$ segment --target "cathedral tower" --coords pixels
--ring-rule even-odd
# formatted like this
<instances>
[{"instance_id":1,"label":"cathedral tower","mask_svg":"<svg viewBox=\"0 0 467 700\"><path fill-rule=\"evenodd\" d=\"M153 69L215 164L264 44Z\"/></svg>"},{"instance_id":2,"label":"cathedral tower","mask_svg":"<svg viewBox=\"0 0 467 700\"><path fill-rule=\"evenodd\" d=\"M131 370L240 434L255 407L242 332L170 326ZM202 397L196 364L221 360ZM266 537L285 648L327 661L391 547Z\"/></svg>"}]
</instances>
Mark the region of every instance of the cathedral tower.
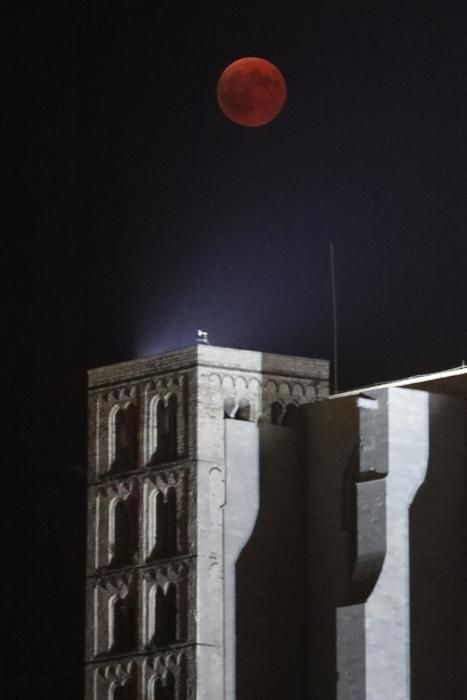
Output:
<instances>
[{"instance_id":1,"label":"cathedral tower","mask_svg":"<svg viewBox=\"0 0 467 700\"><path fill-rule=\"evenodd\" d=\"M262 452L260 433L269 443L269 464L274 464L273 451L280 455L281 469L295 462L288 454L287 429L293 427L298 405L328 396L328 362L200 345L187 349L93 370L89 374L89 436L86 680L86 700L235 700L235 583L237 558L249 539L258 516L260 471L253 454ZM270 517L269 533L274 533L274 518ZM267 597L267 584L260 592ZM226 429L235 422L235 431Z\"/></svg>"}]
</instances>

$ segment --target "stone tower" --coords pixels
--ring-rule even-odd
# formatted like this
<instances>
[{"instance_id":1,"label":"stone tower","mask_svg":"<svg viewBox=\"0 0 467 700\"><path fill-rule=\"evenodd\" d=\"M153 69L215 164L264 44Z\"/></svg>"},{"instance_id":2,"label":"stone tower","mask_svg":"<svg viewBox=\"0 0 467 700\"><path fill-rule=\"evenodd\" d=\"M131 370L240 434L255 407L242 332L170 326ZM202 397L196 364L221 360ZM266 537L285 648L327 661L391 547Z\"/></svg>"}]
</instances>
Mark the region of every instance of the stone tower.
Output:
<instances>
[{"instance_id":1,"label":"stone tower","mask_svg":"<svg viewBox=\"0 0 467 700\"><path fill-rule=\"evenodd\" d=\"M250 582L250 604L246 584L238 601L246 620L250 611L277 604L276 590L282 580L276 569L282 560L290 587L300 590L299 577L307 572L294 561L298 545L284 540L284 522L288 523L298 544L304 514L297 505L301 486L295 439L290 438L299 405L328 396L328 362L200 345L89 372L89 447L87 583L86 700L229 700L254 694L254 690L235 692L237 655L236 584L239 576ZM277 511L268 493L280 494L284 488L295 489L296 496L284 510ZM274 646L280 659L295 659L294 647L288 644ZM303 615L290 597L288 619L300 626ZM244 668L254 658L243 624ZM261 664L261 647L267 650L268 638L259 639L255 625L250 636L258 642L257 656ZM255 543L239 566L238 559L255 530ZM263 463L269 468L269 491L264 495ZM274 567L267 556L268 547L275 553Z\"/></svg>"}]
</instances>

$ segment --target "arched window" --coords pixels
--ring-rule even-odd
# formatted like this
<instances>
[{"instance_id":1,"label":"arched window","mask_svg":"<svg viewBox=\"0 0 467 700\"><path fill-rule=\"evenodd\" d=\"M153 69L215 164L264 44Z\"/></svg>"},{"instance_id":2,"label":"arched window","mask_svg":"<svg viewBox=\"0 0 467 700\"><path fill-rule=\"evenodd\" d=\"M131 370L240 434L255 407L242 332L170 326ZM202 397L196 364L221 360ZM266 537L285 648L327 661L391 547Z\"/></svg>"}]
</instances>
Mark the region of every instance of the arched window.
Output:
<instances>
[{"instance_id":1,"label":"arched window","mask_svg":"<svg viewBox=\"0 0 467 700\"><path fill-rule=\"evenodd\" d=\"M155 557L163 557L167 555L168 526L167 507L163 491L159 491L156 498L156 541L154 553Z\"/></svg>"},{"instance_id":2,"label":"arched window","mask_svg":"<svg viewBox=\"0 0 467 700\"><path fill-rule=\"evenodd\" d=\"M185 655L181 654L179 663L178 686L178 696L177 700L187 700L187 684L188 676L187 661Z\"/></svg>"},{"instance_id":3,"label":"arched window","mask_svg":"<svg viewBox=\"0 0 467 700\"><path fill-rule=\"evenodd\" d=\"M125 566L133 563L136 546L135 540L136 520L133 501L130 496L124 500L119 498L112 504L110 515L111 519L110 528L110 566Z\"/></svg>"},{"instance_id":4,"label":"arched window","mask_svg":"<svg viewBox=\"0 0 467 700\"><path fill-rule=\"evenodd\" d=\"M154 679L156 678L151 679L149 690L149 700L175 700L175 685L169 680L169 676L174 677L168 672L164 679L160 678Z\"/></svg>"},{"instance_id":5,"label":"arched window","mask_svg":"<svg viewBox=\"0 0 467 700\"><path fill-rule=\"evenodd\" d=\"M116 685L113 694L113 700L126 700L126 690L124 686L118 685L117 687Z\"/></svg>"},{"instance_id":6,"label":"arched window","mask_svg":"<svg viewBox=\"0 0 467 700\"><path fill-rule=\"evenodd\" d=\"M152 551L150 553L150 558L161 558L171 556L177 553L177 500L175 487L169 487L165 493L159 491L151 496L150 505L150 527L155 528L155 532L150 533L150 541L154 543Z\"/></svg>"},{"instance_id":7,"label":"arched window","mask_svg":"<svg viewBox=\"0 0 467 700\"><path fill-rule=\"evenodd\" d=\"M113 700L137 700L136 686L133 679L128 679L124 684L115 686L113 692L112 696Z\"/></svg>"},{"instance_id":8,"label":"arched window","mask_svg":"<svg viewBox=\"0 0 467 700\"><path fill-rule=\"evenodd\" d=\"M165 679L165 700L175 700L176 697L175 692L175 679L172 673L167 672Z\"/></svg>"},{"instance_id":9,"label":"arched window","mask_svg":"<svg viewBox=\"0 0 467 700\"><path fill-rule=\"evenodd\" d=\"M162 683L162 679L160 678L155 679L153 678L150 683L149 692L149 700L165 700L165 690Z\"/></svg>"},{"instance_id":10,"label":"arched window","mask_svg":"<svg viewBox=\"0 0 467 700\"><path fill-rule=\"evenodd\" d=\"M156 413L156 417L151 419L151 424L153 433L151 446L153 453L151 459L152 463L176 459L178 451L177 442L177 397L172 393L166 401L160 399L152 403L151 411Z\"/></svg>"},{"instance_id":11,"label":"arched window","mask_svg":"<svg viewBox=\"0 0 467 700\"><path fill-rule=\"evenodd\" d=\"M111 607L109 611L111 616L110 625L110 653L123 653L135 649L135 633L136 629L135 624L135 611L132 598L128 594L124 599L118 596L114 596L109 602Z\"/></svg>"},{"instance_id":12,"label":"arched window","mask_svg":"<svg viewBox=\"0 0 467 700\"><path fill-rule=\"evenodd\" d=\"M232 397L227 397L224 401L224 418L233 418L235 414L236 408L236 403L234 398Z\"/></svg>"},{"instance_id":13,"label":"arched window","mask_svg":"<svg viewBox=\"0 0 467 700\"><path fill-rule=\"evenodd\" d=\"M169 583L164 591L161 586L157 586L155 597L155 627L154 642L158 647L177 642L177 596L175 584Z\"/></svg>"},{"instance_id":14,"label":"arched window","mask_svg":"<svg viewBox=\"0 0 467 700\"><path fill-rule=\"evenodd\" d=\"M112 471L117 472L123 472L136 469L138 465L138 414L137 407L133 404L128 404L126 408L119 407L111 413L110 420L110 438L111 442L110 447L110 466Z\"/></svg>"},{"instance_id":15,"label":"arched window","mask_svg":"<svg viewBox=\"0 0 467 700\"><path fill-rule=\"evenodd\" d=\"M250 421L251 407L249 401L245 399L240 399L239 406L235 413L234 418L238 420Z\"/></svg>"},{"instance_id":16,"label":"arched window","mask_svg":"<svg viewBox=\"0 0 467 700\"><path fill-rule=\"evenodd\" d=\"M173 394L171 394L167 403L167 442L168 446L167 451L167 459L175 459L177 456L177 397Z\"/></svg>"},{"instance_id":17,"label":"arched window","mask_svg":"<svg viewBox=\"0 0 467 700\"><path fill-rule=\"evenodd\" d=\"M166 502L167 524L167 554L170 556L177 553L177 504L176 489L173 487L169 487L166 492Z\"/></svg>"},{"instance_id":18,"label":"arched window","mask_svg":"<svg viewBox=\"0 0 467 700\"><path fill-rule=\"evenodd\" d=\"M298 409L297 405L293 404L288 404L282 421L282 425L286 427L296 427L298 418Z\"/></svg>"},{"instance_id":19,"label":"arched window","mask_svg":"<svg viewBox=\"0 0 467 700\"><path fill-rule=\"evenodd\" d=\"M270 412L271 420L271 424L276 425L280 425L282 417L283 409L282 404L278 401L276 401L271 404Z\"/></svg>"},{"instance_id":20,"label":"arched window","mask_svg":"<svg viewBox=\"0 0 467 700\"><path fill-rule=\"evenodd\" d=\"M175 700L176 696L175 689L175 680L173 674L168 671L163 679L161 678L152 678L149 685L149 700Z\"/></svg>"}]
</instances>

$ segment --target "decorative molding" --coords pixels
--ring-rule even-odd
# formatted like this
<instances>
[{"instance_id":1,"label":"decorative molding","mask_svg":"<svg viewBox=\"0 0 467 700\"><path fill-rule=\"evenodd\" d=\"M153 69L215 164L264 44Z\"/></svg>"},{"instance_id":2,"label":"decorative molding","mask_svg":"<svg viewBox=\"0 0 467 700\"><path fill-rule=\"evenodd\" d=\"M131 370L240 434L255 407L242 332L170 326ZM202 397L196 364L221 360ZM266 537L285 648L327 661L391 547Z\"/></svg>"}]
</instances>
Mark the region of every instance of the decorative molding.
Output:
<instances>
[{"instance_id":1,"label":"decorative molding","mask_svg":"<svg viewBox=\"0 0 467 700\"><path fill-rule=\"evenodd\" d=\"M177 584L180 580L188 575L189 571L189 566L187 562L183 562L175 563L163 564L159 566L152 566L143 573L143 580L160 586L165 589L169 583L173 583Z\"/></svg>"}]
</instances>

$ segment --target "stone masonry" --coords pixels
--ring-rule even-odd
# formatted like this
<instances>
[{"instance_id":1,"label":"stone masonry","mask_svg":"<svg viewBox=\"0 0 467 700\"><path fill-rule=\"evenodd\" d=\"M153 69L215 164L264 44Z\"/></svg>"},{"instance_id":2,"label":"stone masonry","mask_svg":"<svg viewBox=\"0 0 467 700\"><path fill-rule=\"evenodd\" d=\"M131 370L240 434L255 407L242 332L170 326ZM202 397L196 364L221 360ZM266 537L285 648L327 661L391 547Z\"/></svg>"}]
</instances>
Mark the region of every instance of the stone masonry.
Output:
<instances>
[{"instance_id":1,"label":"stone masonry","mask_svg":"<svg viewBox=\"0 0 467 700\"><path fill-rule=\"evenodd\" d=\"M89 372L89 453L86 678L86 700L264 700L286 697L290 700L455 700L467 697L467 369L460 369L328 397L328 363L324 361L200 345Z\"/></svg>"},{"instance_id":2,"label":"stone masonry","mask_svg":"<svg viewBox=\"0 0 467 700\"><path fill-rule=\"evenodd\" d=\"M226 599L225 590L235 586L235 558L250 536L237 534L238 517L231 517L226 529L223 510L226 503L226 423L241 424L248 444L245 456L250 460L251 445L258 444L257 435L249 436L254 425L263 431L271 422L282 436L292 434L300 405L328 397L328 362L200 345L187 349L89 371L89 449L86 674L86 700L216 700L233 696L235 669L235 611ZM268 576L265 587L273 585L273 577ZM226 621L231 630L231 637L225 635ZM252 489L260 477L256 468ZM253 528L257 513L250 514Z\"/></svg>"}]
</instances>

